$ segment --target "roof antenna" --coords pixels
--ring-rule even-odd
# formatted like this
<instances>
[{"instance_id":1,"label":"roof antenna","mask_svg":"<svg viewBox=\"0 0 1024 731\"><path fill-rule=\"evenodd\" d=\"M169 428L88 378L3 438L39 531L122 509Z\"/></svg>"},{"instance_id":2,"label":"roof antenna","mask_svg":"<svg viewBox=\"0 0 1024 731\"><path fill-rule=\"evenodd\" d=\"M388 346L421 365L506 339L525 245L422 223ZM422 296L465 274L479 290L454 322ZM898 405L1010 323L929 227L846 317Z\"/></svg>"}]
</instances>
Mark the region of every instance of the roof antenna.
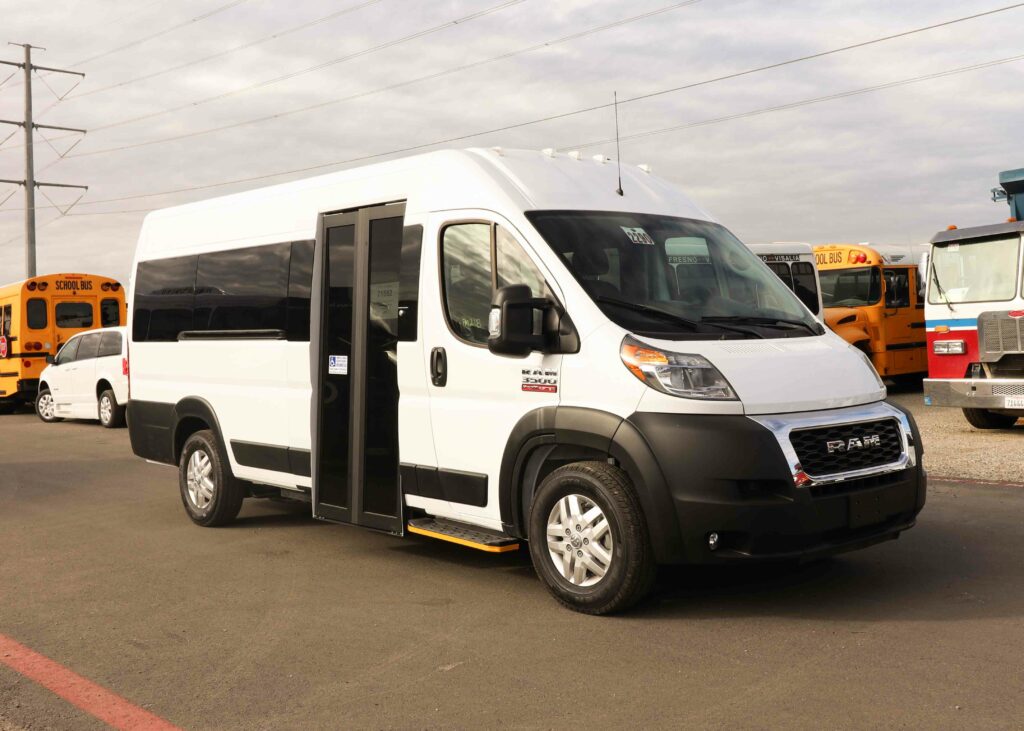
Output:
<instances>
[{"instance_id":1,"label":"roof antenna","mask_svg":"<svg viewBox=\"0 0 1024 731\"><path fill-rule=\"evenodd\" d=\"M623 196L624 194L622 187L621 172L621 160L619 136L618 114L617 99L617 91L613 91L613 102L615 118L616 155L617 166L618 170L618 186L616 190L618 195Z\"/></svg>"}]
</instances>

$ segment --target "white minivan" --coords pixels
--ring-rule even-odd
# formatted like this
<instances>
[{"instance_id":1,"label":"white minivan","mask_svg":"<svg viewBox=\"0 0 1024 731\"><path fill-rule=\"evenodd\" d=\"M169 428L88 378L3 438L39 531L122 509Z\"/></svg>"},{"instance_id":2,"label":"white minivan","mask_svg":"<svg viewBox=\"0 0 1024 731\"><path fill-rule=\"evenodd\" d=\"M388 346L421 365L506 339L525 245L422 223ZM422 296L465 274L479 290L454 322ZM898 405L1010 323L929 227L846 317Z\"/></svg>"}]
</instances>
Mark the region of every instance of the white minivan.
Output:
<instances>
[{"instance_id":1,"label":"white minivan","mask_svg":"<svg viewBox=\"0 0 1024 731\"><path fill-rule=\"evenodd\" d=\"M602 156L474 148L435 152L153 212L142 223L129 297L132 389L127 418L133 451L142 458L176 466L183 508L198 525L220 525L235 518L245 497L287 497L310 502L313 517L394 533L423 535L491 552L510 551L527 541L535 570L556 599L577 611L598 614L624 609L648 592L658 563L719 564L801 559L856 549L891 539L912 526L926 499L920 437L909 413L885 401L886 390L863 355L826 329L756 255L677 188L640 167L618 167Z\"/></svg>"},{"instance_id":2,"label":"white minivan","mask_svg":"<svg viewBox=\"0 0 1024 731\"><path fill-rule=\"evenodd\" d=\"M68 339L40 376L38 393L35 404L37 414L43 422L51 423L66 418L99 420L104 427L113 428L124 426L128 391L126 327L110 327L79 333Z\"/></svg>"}]
</instances>

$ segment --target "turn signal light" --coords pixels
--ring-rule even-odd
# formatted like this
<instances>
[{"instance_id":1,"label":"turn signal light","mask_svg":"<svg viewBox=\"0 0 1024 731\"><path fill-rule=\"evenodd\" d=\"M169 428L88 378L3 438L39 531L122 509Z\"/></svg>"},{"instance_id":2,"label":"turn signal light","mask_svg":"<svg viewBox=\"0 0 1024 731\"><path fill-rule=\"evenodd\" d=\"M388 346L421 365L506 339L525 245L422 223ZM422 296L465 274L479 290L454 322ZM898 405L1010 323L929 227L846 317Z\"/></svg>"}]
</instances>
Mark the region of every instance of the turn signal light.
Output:
<instances>
[{"instance_id":1,"label":"turn signal light","mask_svg":"<svg viewBox=\"0 0 1024 731\"><path fill-rule=\"evenodd\" d=\"M956 230L959 228L955 225L950 225L946 227L948 231Z\"/></svg>"},{"instance_id":2,"label":"turn signal light","mask_svg":"<svg viewBox=\"0 0 1024 731\"><path fill-rule=\"evenodd\" d=\"M115 292L120 290L121 286L120 284L115 282L110 285L110 290Z\"/></svg>"},{"instance_id":3,"label":"turn signal light","mask_svg":"<svg viewBox=\"0 0 1024 731\"><path fill-rule=\"evenodd\" d=\"M45 282L40 282L38 285L38 289L40 292L45 291L48 287L48 283L44 281Z\"/></svg>"},{"instance_id":4,"label":"turn signal light","mask_svg":"<svg viewBox=\"0 0 1024 731\"><path fill-rule=\"evenodd\" d=\"M101 285L101 290L104 291L110 291L111 287L111 283L105 282Z\"/></svg>"},{"instance_id":5,"label":"turn signal light","mask_svg":"<svg viewBox=\"0 0 1024 731\"><path fill-rule=\"evenodd\" d=\"M29 282L26 286L27 291L35 291L37 287L37 283L35 281L31 281L33 282Z\"/></svg>"}]
</instances>

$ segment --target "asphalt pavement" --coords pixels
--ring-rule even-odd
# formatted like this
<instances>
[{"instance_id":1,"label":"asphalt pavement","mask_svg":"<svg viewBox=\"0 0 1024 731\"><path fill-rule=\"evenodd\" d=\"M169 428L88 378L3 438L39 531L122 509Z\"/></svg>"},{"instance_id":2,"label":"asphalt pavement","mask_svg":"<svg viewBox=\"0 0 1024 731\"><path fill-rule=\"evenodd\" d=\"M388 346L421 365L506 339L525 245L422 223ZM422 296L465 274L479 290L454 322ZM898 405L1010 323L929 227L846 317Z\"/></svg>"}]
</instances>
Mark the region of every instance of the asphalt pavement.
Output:
<instances>
[{"instance_id":1,"label":"asphalt pavement","mask_svg":"<svg viewBox=\"0 0 1024 731\"><path fill-rule=\"evenodd\" d=\"M307 506L248 500L236 525L218 529L198 529L183 514L173 468L148 464L131 455L126 433L83 421L46 425L29 413L0 417L0 633L173 724L188 729L351 728L877 727L1021 728L1024 707L1024 488L935 480L918 525L897 541L805 566L662 570L653 598L625 616L597 618L571 613L550 599L533 573L527 553L490 555L420 537L401 538L310 520ZM101 723L0 662L0 730L103 728Z\"/></svg>"}]
</instances>

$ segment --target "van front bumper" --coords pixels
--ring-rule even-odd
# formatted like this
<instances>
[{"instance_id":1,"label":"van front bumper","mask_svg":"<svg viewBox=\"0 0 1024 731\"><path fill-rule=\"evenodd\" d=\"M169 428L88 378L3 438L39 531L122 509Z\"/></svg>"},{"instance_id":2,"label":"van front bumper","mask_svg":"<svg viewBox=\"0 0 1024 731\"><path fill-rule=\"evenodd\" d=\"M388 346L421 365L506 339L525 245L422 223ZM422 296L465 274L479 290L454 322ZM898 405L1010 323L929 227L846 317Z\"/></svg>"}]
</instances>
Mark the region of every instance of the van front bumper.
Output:
<instances>
[{"instance_id":1,"label":"van front bumper","mask_svg":"<svg viewBox=\"0 0 1024 731\"><path fill-rule=\"evenodd\" d=\"M1021 403L1024 398L1024 380L1018 379L924 379L924 400L926 405L935 406L999 410L1018 410L1022 409Z\"/></svg>"},{"instance_id":2,"label":"van front bumper","mask_svg":"<svg viewBox=\"0 0 1024 731\"><path fill-rule=\"evenodd\" d=\"M813 558L861 548L894 538L913 525L926 500L926 476L920 464L920 437L909 413L883 402L869 406L802 414L755 417L636 413L627 420L642 434L662 472L678 526L670 546L665 546L661 536L653 536L662 561L691 563L722 563ZM887 419L898 421L904 452L885 465L816 478L803 472L790 439L791 433L868 424Z\"/></svg>"}]
</instances>

